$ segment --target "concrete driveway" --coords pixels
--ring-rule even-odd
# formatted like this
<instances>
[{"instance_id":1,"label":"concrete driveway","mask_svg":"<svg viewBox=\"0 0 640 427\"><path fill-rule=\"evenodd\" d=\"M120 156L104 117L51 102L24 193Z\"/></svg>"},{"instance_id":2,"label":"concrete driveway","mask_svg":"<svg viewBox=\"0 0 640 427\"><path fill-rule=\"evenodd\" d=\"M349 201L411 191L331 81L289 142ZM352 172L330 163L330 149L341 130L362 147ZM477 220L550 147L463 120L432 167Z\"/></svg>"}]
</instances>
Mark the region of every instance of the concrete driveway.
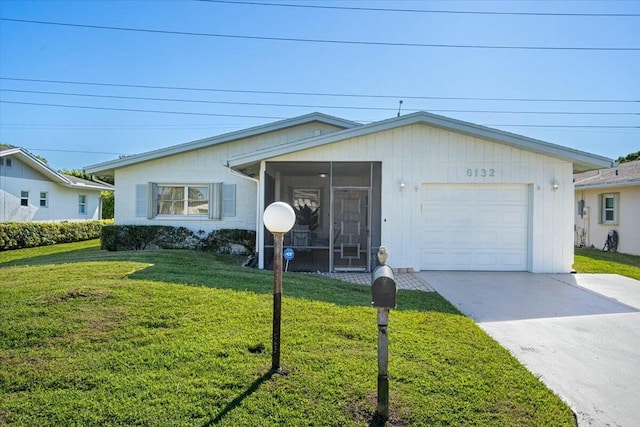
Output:
<instances>
[{"instance_id":1,"label":"concrete driveway","mask_svg":"<svg viewBox=\"0 0 640 427\"><path fill-rule=\"evenodd\" d=\"M419 272L420 276L462 312L475 320L481 328L512 353L522 363L570 405L576 414L580 426L640 426L640 281L616 275L455 272Z\"/></svg>"}]
</instances>

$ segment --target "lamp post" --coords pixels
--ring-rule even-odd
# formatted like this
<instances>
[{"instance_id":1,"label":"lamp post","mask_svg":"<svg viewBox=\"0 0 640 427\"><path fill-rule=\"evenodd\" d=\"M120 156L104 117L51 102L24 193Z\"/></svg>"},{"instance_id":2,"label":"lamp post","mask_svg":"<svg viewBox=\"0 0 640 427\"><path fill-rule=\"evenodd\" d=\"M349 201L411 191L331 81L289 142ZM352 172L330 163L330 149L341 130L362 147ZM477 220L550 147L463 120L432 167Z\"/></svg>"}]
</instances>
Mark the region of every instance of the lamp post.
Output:
<instances>
[{"instance_id":1,"label":"lamp post","mask_svg":"<svg viewBox=\"0 0 640 427\"><path fill-rule=\"evenodd\" d=\"M284 234L291 230L295 222L296 218L295 212L291 206L284 202L274 202L265 209L263 216L264 226L274 235L274 254L273 271L274 275L273 296L273 324L272 347L272 372L283 373L280 364L280 341L281 319L282 276L282 259Z\"/></svg>"}]
</instances>

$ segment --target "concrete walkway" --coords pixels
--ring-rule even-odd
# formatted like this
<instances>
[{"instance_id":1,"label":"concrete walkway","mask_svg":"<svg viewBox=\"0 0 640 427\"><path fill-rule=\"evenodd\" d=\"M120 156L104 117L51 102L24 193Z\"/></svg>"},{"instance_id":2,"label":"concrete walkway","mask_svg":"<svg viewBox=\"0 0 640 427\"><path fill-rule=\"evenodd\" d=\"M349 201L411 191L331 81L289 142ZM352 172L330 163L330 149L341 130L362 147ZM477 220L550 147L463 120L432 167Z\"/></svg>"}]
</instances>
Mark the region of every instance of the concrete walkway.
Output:
<instances>
[{"instance_id":1,"label":"concrete walkway","mask_svg":"<svg viewBox=\"0 0 640 427\"><path fill-rule=\"evenodd\" d=\"M431 285L417 274L415 273L395 273L394 278L399 289L406 290L417 290L425 292L436 292ZM356 284L371 286L371 273L364 273L344 272L342 273L320 273L324 276Z\"/></svg>"},{"instance_id":2,"label":"concrete walkway","mask_svg":"<svg viewBox=\"0 0 640 427\"><path fill-rule=\"evenodd\" d=\"M640 425L640 281L616 275L455 272L419 272L419 277L431 284L437 291L465 314L471 317L488 333L570 405L576 414L580 426L615 426L632 427Z\"/></svg>"}]
</instances>

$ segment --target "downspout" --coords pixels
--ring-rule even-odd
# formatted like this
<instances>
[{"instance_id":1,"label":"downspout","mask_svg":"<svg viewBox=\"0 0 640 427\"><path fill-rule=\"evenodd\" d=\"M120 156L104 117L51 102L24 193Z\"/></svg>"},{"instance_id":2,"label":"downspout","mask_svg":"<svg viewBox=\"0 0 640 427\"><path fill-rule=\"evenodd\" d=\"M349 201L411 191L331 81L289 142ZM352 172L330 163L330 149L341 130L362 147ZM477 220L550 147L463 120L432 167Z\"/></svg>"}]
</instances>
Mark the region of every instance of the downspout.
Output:
<instances>
[{"instance_id":1,"label":"downspout","mask_svg":"<svg viewBox=\"0 0 640 427\"><path fill-rule=\"evenodd\" d=\"M256 239L254 251L258 256L259 241L258 237L258 233L260 214L259 210L260 202L260 192L259 190L260 180L234 170L230 166L228 162L227 162L226 166L229 173L233 176L235 176L253 181L256 185L256 216L255 220L256 228Z\"/></svg>"}]
</instances>

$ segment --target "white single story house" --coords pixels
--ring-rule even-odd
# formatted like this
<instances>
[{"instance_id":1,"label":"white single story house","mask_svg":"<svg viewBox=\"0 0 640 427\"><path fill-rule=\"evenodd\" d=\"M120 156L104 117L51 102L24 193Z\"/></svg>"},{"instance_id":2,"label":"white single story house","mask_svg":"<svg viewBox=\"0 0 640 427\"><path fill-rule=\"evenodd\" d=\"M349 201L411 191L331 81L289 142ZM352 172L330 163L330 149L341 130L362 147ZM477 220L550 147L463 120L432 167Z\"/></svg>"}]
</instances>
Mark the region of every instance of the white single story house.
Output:
<instances>
[{"instance_id":1,"label":"white single story house","mask_svg":"<svg viewBox=\"0 0 640 427\"><path fill-rule=\"evenodd\" d=\"M269 267L273 254L272 236L263 228L261 213L273 201L288 201L298 212L297 224L284 241L297 252L290 268L313 271L368 271L377 248L383 244L390 252L388 264L397 270L457 270L570 272L573 264L573 241L574 173L613 165L611 159L494 129L423 112L419 112L364 125L319 112L86 167L86 173L115 176L115 224L166 224L206 231L223 228L256 229L260 268Z\"/></svg>"},{"instance_id":2,"label":"white single story house","mask_svg":"<svg viewBox=\"0 0 640 427\"><path fill-rule=\"evenodd\" d=\"M618 236L618 242L617 251L629 254L640 255L640 161L631 161L609 168L580 173L574 176L576 206L575 213L575 242L576 246L603 248L610 231L615 230Z\"/></svg>"},{"instance_id":3,"label":"white single story house","mask_svg":"<svg viewBox=\"0 0 640 427\"><path fill-rule=\"evenodd\" d=\"M90 181L57 172L27 151L19 147L2 146L0 150L0 222L63 221L101 220L101 191L113 191L113 186L108 184Z\"/></svg>"}]
</instances>

